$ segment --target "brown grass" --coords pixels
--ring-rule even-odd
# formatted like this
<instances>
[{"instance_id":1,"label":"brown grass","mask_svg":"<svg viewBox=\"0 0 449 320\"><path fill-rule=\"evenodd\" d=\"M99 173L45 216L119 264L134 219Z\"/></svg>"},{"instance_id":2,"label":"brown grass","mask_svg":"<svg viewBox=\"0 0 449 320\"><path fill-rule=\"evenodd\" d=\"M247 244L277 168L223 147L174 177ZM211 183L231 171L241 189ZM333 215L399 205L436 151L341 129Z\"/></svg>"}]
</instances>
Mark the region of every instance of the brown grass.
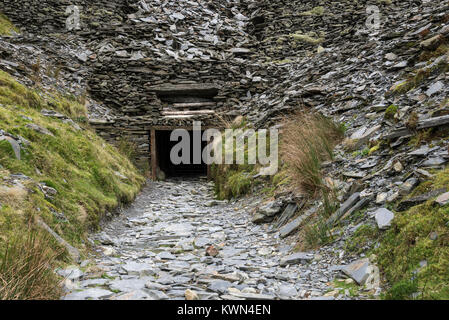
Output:
<instances>
[{"instance_id":1,"label":"brown grass","mask_svg":"<svg viewBox=\"0 0 449 320\"><path fill-rule=\"evenodd\" d=\"M62 251L53 251L51 242L49 238L38 233L32 232L25 236L19 235L9 241L4 253L0 253L0 300L37 300L58 299L60 296L59 281L57 276L53 271L53 263Z\"/></svg>"},{"instance_id":2,"label":"brown grass","mask_svg":"<svg viewBox=\"0 0 449 320\"><path fill-rule=\"evenodd\" d=\"M4 186L0 186L0 202L4 204L10 205L11 207L16 208L20 206L23 202L24 201L26 196L27 196L27 191L24 189L18 186L8 187Z\"/></svg>"},{"instance_id":3,"label":"brown grass","mask_svg":"<svg viewBox=\"0 0 449 320\"><path fill-rule=\"evenodd\" d=\"M317 113L311 113L299 112L285 119L281 135L281 141L280 150L282 159L287 165L289 175L294 186L299 188L302 192L314 197L323 189L324 185L322 180L321 165L322 162L333 158L333 149L338 142L343 138L343 130L331 120Z\"/></svg>"}]
</instances>

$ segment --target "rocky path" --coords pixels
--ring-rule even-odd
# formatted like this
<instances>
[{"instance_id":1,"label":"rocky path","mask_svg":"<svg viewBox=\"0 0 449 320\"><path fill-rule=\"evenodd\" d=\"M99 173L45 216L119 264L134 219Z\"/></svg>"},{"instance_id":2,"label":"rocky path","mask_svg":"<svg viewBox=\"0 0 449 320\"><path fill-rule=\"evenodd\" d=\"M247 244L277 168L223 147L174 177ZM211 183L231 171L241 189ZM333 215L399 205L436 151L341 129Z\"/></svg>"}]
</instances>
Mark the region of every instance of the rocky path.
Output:
<instances>
[{"instance_id":1,"label":"rocky path","mask_svg":"<svg viewBox=\"0 0 449 320\"><path fill-rule=\"evenodd\" d=\"M66 288L69 292L63 299L270 299L299 299L334 298L326 294L330 289L327 284L334 279L335 254L332 250L302 254L291 256L292 245L279 238L276 232L270 232L269 226L251 224L250 209L257 204L252 198L231 202L221 202L213 200L212 185L200 180L173 180L165 182L150 182L133 204L126 212L106 226L103 231L92 238L98 246L98 255L82 263L81 269L71 268L59 272L67 277ZM346 298L344 294L336 297L340 299Z\"/></svg>"}]
</instances>

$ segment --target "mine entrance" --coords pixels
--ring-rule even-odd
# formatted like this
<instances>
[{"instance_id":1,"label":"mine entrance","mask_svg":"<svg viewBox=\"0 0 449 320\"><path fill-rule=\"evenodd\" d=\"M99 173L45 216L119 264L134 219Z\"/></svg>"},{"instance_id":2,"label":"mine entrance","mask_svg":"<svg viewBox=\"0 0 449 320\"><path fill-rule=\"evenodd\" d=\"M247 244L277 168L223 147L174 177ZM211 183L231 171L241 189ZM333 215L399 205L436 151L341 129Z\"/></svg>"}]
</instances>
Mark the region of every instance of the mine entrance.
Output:
<instances>
[{"instance_id":1,"label":"mine entrance","mask_svg":"<svg viewBox=\"0 0 449 320\"><path fill-rule=\"evenodd\" d=\"M173 130L178 128L156 128L151 131L151 144L152 178L157 179L159 174L159 170L163 172L166 177L202 176L209 175L209 166L203 162L201 155L201 163L195 164L193 160L193 131L189 129L190 141L190 160L188 164L174 164L170 158L170 153L173 147L178 144L180 140L176 141L170 141L170 137ZM207 141L201 141L201 152L207 146Z\"/></svg>"}]
</instances>

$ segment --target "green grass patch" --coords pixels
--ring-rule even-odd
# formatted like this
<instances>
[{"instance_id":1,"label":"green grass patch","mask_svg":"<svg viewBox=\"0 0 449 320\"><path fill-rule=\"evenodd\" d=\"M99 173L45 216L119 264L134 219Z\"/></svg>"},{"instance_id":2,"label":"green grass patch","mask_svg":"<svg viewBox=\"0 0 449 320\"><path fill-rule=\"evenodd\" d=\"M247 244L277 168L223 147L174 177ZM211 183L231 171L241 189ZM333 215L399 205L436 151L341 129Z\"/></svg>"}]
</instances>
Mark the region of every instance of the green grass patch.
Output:
<instances>
[{"instance_id":1,"label":"green grass patch","mask_svg":"<svg viewBox=\"0 0 449 320\"><path fill-rule=\"evenodd\" d=\"M353 281L346 281L346 279L336 279L332 284L332 286L342 294L349 293L349 296L353 297L357 297L359 294L359 286Z\"/></svg>"},{"instance_id":2,"label":"green grass patch","mask_svg":"<svg viewBox=\"0 0 449 320\"><path fill-rule=\"evenodd\" d=\"M215 183L215 192L218 199L225 199L236 198L250 193L254 186L261 182L257 179L252 178L259 172L260 165L250 163L249 154L257 154L259 136L257 131L254 130L255 144L251 145L247 137L242 140L241 138L232 138L234 142L232 148L226 150L226 139L230 139L230 137L227 138L225 132L223 135L223 147L222 151L223 161L227 157L233 156L234 164L213 164L211 167L211 176ZM241 134L247 133L247 130L251 129L246 122L246 119L242 118L238 124L228 124L229 127L235 130L241 130ZM242 154L243 163L236 164L237 156ZM266 141L268 153L270 149L269 144L269 133L267 133ZM237 136L242 137L238 133Z\"/></svg>"},{"instance_id":3,"label":"green grass patch","mask_svg":"<svg viewBox=\"0 0 449 320\"><path fill-rule=\"evenodd\" d=\"M384 115L385 119L394 119L394 117L397 113L398 112L398 108L397 106L392 104L386 110Z\"/></svg>"},{"instance_id":4,"label":"green grass patch","mask_svg":"<svg viewBox=\"0 0 449 320\"><path fill-rule=\"evenodd\" d=\"M381 246L376 250L379 264L388 281L391 285L391 289L385 298L411 298L411 294L419 292L418 298L429 299L449 299L449 206L441 207L433 204L433 198L425 203L411 208L404 212L397 213L392 226L382 237ZM435 190L448 185L449 181L449 168L437 173L434 178L418 187L421 191ZM430 234L437 234L436 239L432 240ZM428 262L425 266L419 266L422 261Z\"/></svg>"},{"instance_id":5,"label":"green grass patch","mask_svg":"<svg viewBox=\"0 0 449 320\"><path fill-rule=\"evenodd\" d=\"M364 252L365 248L370 242L374 240L379 236L377 228L373 226L369 225L362 225L357 229L351 237L345 243L345 251L354 254L359 254Z\"/></svg>"},{"instance_id":6,"label":"green grass patch","mask_svg":"<svg viewBox=\"0 0 449 320\"><path fill-rule=\"evenodd\" d=\"M5 15L0 12L0 35L11 35L13 31L14 32L18 32L18 30L8 19Z\"/></svg>"},{"instance_id":7,"label":"green grass patch","mask_svg":"<svg viewBox=\"0 0 449 320\"><path fill-rule=\"evenodd\" d=\"M116 148L108 144L98 136L83 122L79 122L80 130L70 124L54 118L43 116L40 111L43 108L52 109L76 119L86 114L84 106L77 98L56 93L49 93L25 87L17 82L5 72L0 72L0 126L3 130L16 137L20 137L28 143L21 146L21 160L16 159L10 147L4 141L0 141L0 176L7 179L10 174L22 173L32 179L23 181L23 188L12 185L1 185L0 193L0 257L5 257L8 240L19 234L29 234L36 228L35 221L37 217L41 218L56 232L68 242L84 251L87 231L98 229L99 222L103 214L121 204L131 202L139 191L145 180L127 157ZM45 196L39 188L39 182L57 190L57 194L50 198ZM48 130L54 135L42 134L26 126L32 123ZM60 220L54 212L64 214L66 221Z\"/></svg>"}]
</instances>

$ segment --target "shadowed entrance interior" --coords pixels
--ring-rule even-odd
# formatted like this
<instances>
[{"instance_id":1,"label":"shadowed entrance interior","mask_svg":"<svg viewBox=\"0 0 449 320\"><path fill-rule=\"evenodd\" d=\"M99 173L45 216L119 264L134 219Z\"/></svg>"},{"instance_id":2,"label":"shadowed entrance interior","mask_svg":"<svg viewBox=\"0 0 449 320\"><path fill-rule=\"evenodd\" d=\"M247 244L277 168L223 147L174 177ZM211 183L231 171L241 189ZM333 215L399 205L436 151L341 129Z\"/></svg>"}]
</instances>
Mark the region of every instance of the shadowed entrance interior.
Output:
<instances>
[{"instance_id":1,"label":"shadowed entrance interior","mask_svg":"<svg viewBox=\"0 0 449 320\"><path fill-rule=\"evenodd\" d=\"M170 129L152 131L152 166L156 165L160 170L164 172L166 177L198 176L206 176L208 173L208 166L203 161L201 154L201 164L193 164L193 131L188 131L190 136L190 164L173 164L170 158L170 153L173 147L178 144L180 140L176 141L170 141L170 135L175 128ZM208 143L206 141L201 141L201 153ZM153 169L153 176L158 174L157 169ZM203 134L202 130L201 134Z\"/></svg>"}]
</instances>

